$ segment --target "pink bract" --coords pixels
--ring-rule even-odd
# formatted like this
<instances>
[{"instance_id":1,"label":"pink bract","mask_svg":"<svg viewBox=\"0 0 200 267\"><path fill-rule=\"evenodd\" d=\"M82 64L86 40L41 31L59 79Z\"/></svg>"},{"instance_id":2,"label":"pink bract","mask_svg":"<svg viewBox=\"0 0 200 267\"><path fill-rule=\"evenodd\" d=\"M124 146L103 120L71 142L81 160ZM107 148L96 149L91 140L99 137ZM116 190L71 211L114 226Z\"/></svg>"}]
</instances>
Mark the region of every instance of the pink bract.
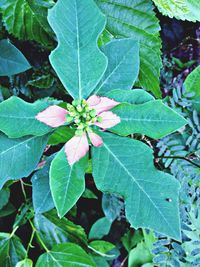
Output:
<instances>
[{"instance_id":1,"label":"pink bract","mask_svg":"<svg viewBox=\"0 0 200 267\"><path fill-rule=\"evenodd\" d=\"M89 150L89 147L88 140L85 132L82 136L75 136L70 139L65 145L65 153L66 153L69 164L72 165L76 162L81 158L84 157Z\"/></svg>"},{"instance_id":2,"label":"pink bract","mask_svg":"<svg viewBox=\"0 0 200 267\"><path fill-rule=\"evenodd\" d=\"M105 97L101 97L94 95L90 97L87 101L87 102L90 106L96 110L98 116L101 112L107 111L120 104L120 103L115 101L112 99Z\"/></svg>"},{"instance_id":3,"label":"pink bract","mask_svg":"<svg viewBox=\"0 0 200 267\"><path fill-rule=\"evenodd\" d=\"M98 147L102 145L103 143L103 141L101 137L95 133L93 132L88 132L88 135L93 146Z\"/></svg>"},{"instance_id":4,"label":"pink bract","mask_svg":"<svg viewBox=\"0 0 200 267\"><path fill-rule=\"evenodd\" d=\"M99 115L102 119L102 122L97 122L94 124L103 129L106 129L111 128L118 124L120 122L120 118L117 115L110 111L106 111L108 112L104 112Z\"/></svg>"},{"instance_id":5,"label":"pink bract","mask_svg":"<svg viewBox=\"0 0 200 267\"><path fill-rule=\"evenodd\" d=\"M66 114L68 114L68 111L63 108L60 107L55 105L52 105L43 111L37 114L36 119L44 123L49 126L53 127L54 128L58 127L64 124L66 120Z\"/></svg>"}]
</instances>

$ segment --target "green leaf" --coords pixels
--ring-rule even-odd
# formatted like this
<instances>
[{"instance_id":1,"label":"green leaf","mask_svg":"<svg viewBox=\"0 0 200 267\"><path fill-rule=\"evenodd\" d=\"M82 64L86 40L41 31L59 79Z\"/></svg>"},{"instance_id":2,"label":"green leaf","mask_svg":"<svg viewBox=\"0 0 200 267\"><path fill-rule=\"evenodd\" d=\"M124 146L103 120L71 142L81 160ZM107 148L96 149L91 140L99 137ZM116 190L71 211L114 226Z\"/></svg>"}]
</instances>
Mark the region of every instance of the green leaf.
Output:
<instances>
[{"instance_id":1,"label":"green leaf","mask_svg":"<svg viewBox=\"0 0 200 267\"><path fill-rule=\"evenodd\" d=\"M44 214L37 214L34 219L34 223L36 228L39 233L40 236L45 244L48 248L52 248L55 244L70 242L76 243L84 247L88 246L87 245L87 237L85 233L83 228L80 226L75 224L69 220L65 218L59 219L57 215L55 210L51 210L51 211Z\"/></svg>"},{"instance_id":2,"label":"green leaf","mask_svg":"<svg viewBox=\"0 0 200 267\"><path fill-rule=\"evenodd\" d=\"M107 17L107 21L106 30L112 35L116 38L131 38L136 40L140 42L140 66L139 83L144 89L149 90L153 92L156 97L161 97L161 92L159 86L159 80L161 64L160 52L161 45L161 41L159 37L159 31L160 29L159 22L155 15L151 1L131 0L95 0L97 4L102 11Z\"/></svg>"},{"instance_id":3,"label":"green leaf","mask_svg":"<svg viewBox=\"0 0 200 267\"><path fill-rule=\"evenodd\" d=\"M86 267L97 267L97 266L90 257L82 248L75 244L69 243L65 244L61 244L54 246L52 250L40 256L36 264L36 267L52 266L73 267L83 266Z\"/></svg>"},{"instance_id":4,"label":"green leaf","mask_svg":"<svg viewBox=\"0 0 200 267\"><path fill-rule=\"evenodd\" d=\"M28 81L27 85L41 89L47 89L51 87L52 85L53 87L54 81L54 77L50 74L46 74L48 75L43 75L39 76L34 79Z\"/></svg>"},{"instance_id":5,"label":"green leaf","mask_svg":"<svg viewBox=\"0 0 200 267\"><path fill-rule=\"evenodd\" d=\"M47 108L49 105L48 101L40 100L33 103L28 103L17 97L13 96L10 98L0 103L0 131L4 132L7 135L12 138L16 138L25 136L30 135L36 135L40 136L52 131L52 128L37 120L35 117L39 112Z\"/></svg>"},{"instance_id":6,"label":"green leaf","mask_svg":"<svg viewBox=\"0 0 200 267\"><path fill-rule=\"evenodd\" d=\"M106 94L107 97L112 98L117 101L120 102L126 102L132 104L142 104L155 99L152 95L145 91L140 89L133 89L135 90L130 90L126 91L122 90L115 90L111 91Z\"/></svg>"},{"instance_id":7,"label":"green leaf","mask_svg":"<svg viewBox=\"0 0 200 267\"><path fill-rule=\"evenodd\" d=\"M13 35L19 39L26 40L32 40L38 42L43 45L47 47L52 47L54 42L52 41L53 34L47 20L47 14L48 10L55 2L51 0L7 0L3 2L0 8L3 16L2 16L4 24L8 32Z\"/></svg>"},{"instance_id":8,"label":"green leaf","mask_svg":"<svg viewBox=\"0 0 200 267\"><path fill-rule=\"evenodd\" d=\"M98 252L105 254L106 254L115 248L115 244L114 246L112 243L102 240L95 240L89 243L90 248L91 247Z\"/></svg>"},{"instance_id":9,"label":"green leaf","mask_svg":"<svg viewBox=\"0 0 200 267\"><path fill-rule=\"evenodd\" d=\"M134 228L142 227L151 229L169 236L180 241L180 227L178 203L179 183L175 180L173 176L157 170L153 164L153 151L146 145L139 141L128 138L115 136L115 135L107 133L101 133L101 137L103 138L103 146L96 148L92 147L93 169L93 175L97 188L104 192L116 193L124 197L125 202L126 216L129 221Z\"/></svg>"},{"instance_id":10,"label":"green leaf","mask_svg":"<svg viewBox=\"0 0 200 267\"><path fill-rule=\"evenodd\" d=\"M112 223L112 222L105 217L98 219L92 226L90 231L89 234L89 239L101 239L101 238L109 233Z\"/></svg>"},{"instance_id":11,"label":"green leaf","mask_svg":"<svg viewBox=\"0 0 200 267\"><path fill-rule=\"evenodd\" d=\"M75 205L77 201L81 196L85 189L85 182L84 175L87 168L88 157L86 156L71 166L69 164L63 148L55 157L51 164L50 173L50 186L53 199L59 216L62 217Z\"/></svg>"},{"instance_id":12,"label":"green leaf","mask_svg":"<svg viewBox=\"0 0 200 267\"><path fill-rule=\"evenodd\" d=\"M153 256L144 242L142 242L138 244L136 248L132 249L129 254L128 263L128 267L135 267L142 266L142 264L149 263L151 263L153 259Z\"/></svg>"},{"instance_id":13,"label":"green leaf","mask_svg":"<svg viewBox=\"0 0 200 267\"><path fill-rule=\"evenodd\" d=\"M184 83L185 89L185 93L190 92L194 92L195 94L193 98L196 98L200 96L200 66L199 66L193 70L187 77Z\"/></svg>"},{"instance_id":14,"label":"green leaf","mask_svg":"<svg viewBox=\"0 0 200 267\"><path fill-rule=\"evenodd\" d=\"M54 205L49 184L49 173L50 165L54 157L54 155L53 155L47 159L44 167L38 171L34 174L31 180L32 182L32 193L33 205L35 213L43 213L48 211L55 207L54 206Z\"/></svg>"},{"instance_id":15,"label":"green leaf","mask_svg":"<svg viewBox=\"0 0 200 267\"><path fill-rule=\"evenodd\" d=\"M15 208L9 201L0 211L0 218L5 217L15 212L16 209Z\"/></svg>"},{"instance_id":16,"label":"green leaf","mask_svg":"<svg viewBox=\"0 0 200 267\"><path fill-rule=\"evenodd\" d=\"M20 239L16 236L13 236L9 234L5 233L0 233L0 266L4 267L14 267L19 261L24 259L26 255L26 251L23 246Z\"/></svg>"},{"instance_id":17,"label":"green leaf","mask_svg":"<svg viewBox=\"0 0 200 267\"><path fill-rule=\"evenodd\" d=\"M32 267L33 265L33 263L31 259L25 259L17 263L18 264L14 267Z\"/></svg>"},{"instance_id":18,"label":"green leaf","mask_svg":"<svg viewBox=\"0 0 200 267\"><path fill-rule=\"evenodd\" d=\"M2 190L0 190L0 210L8 203L10 195L10 193L9 189L5 188L2 188Z\"/></svg>"},{"instance_id":19,"label":"green leaf","mask_svg":"<svg viewBox=\"0 0 200 267\"><path fill-rule=\"evenodd\" d=\"M198 1L190 0L180 0L176 1L172 0L153 0L156 5L161 13L170 17L170 18L174 17L178 19L185 20L193 21L194 22L198 20L199 20L200 16L199 17L198 11L200 11L199 5Z\"/></svg>"},{"instance_id":20,"label":"green leaf","mask_svg":"<svg viewBox=\"0 0 200 267\"><path fill-rule=\"evenodd\" d=\"M101 80L94 91L95 94L99 95L103 95L111 90L117 89L121 89L126 90L131 89L137 78L139 73L139 44L137 41L130 39L123 39L121 40L116 40L112 41L101 48L102 52L107 56L108 60L108 67Z\"/></svg>"},{"instance_id":21,"label":"green leaf","mask_svg":"<svg viewBox=\"0 0 200 267\"><path fill-rule=\"evenodd\" d=\"M25 71L31 68L30 64L28 62L21 52L13 45L7 40L1 40L0 43L0 52L1 50L0 57L0 76L11 76Z\"/></svg>"},{"instance_id":22,"label":"green leaf","mask_svg":"<svg viewBox=\"0 0 200 267\"><path fill-rule=\"evenodd\" d=\"M50 137L48 143L50 145L57 145L63 143L65 143L73 137L75 133L75 129L70 128L66 126L62 126L58 128L57 128Z\"/></svg>"},{"instance_id":23,"label":"green leaf","mask_svg":"<svg viewBox=\"0 0 200 267\"><path fill-rule=\"evenodd\" d=\"M2 133L0 135L0 167L1 165L0 172L0 190L7 180L12 180L19 179L28 176L36 167L39 161L47 142L49 135L39 137L35 136L30 136L22 138L14 139L10 139Z\"/></svg>"},{"instance_id":24,"label":"green leaf","mask_svg":"<svg viewBox=\"0 0 200 267\"><path fill-rule=\"evenodd\" d=\"M102 209L104 213L108 220L112 222L119 217L120 217L120 214L124 206L122 200L120 198L113 194L103 194L102 201Z\"/></svg>"},{"instance_id":25,"label":"green leaf","mask_svg":"<svg viewBox=\"0 0 200 267\"><path fill-rule=\"evenodd\" d=\"M48 19L51 26L57 35L58 43L58 47L54 50L50 56L51 63L62 83L73 98L87 98L99 82L107 66L107 60L104 54L99 49L97 46L97 40L105 25L105 17L100 12L92 0L58 0L58 1L53 9L49 11Z\"/></svg>"},{"instance_id":26,"label":"green leaf","mask_svg":"<svg viewBox=\"0 0 200 267\"><path fill-rule=\"evenodd\" d=\"M186 124L187 122L183 117L167 106L163 104L163 102L159 100L150 101L143 104L133 105L126 103L117 106L111 110L121 118L121 122L114 127L109 130L122 136L126 136L130 134L137 133L146 135L152 138L157 139L161 138L177 130Z\"/></svg>"}]
</instances>

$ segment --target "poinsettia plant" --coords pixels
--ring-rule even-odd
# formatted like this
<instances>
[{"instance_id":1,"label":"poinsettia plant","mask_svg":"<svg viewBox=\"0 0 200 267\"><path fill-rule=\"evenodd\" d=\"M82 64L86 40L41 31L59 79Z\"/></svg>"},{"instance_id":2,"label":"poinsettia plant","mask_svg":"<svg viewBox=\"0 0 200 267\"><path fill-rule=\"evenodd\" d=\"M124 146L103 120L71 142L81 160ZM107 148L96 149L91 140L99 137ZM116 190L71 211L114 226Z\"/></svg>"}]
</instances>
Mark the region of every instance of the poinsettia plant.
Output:
<instances>
[{"instance_id":1,"label":"poinsettia plant","mask_svg":"<svg viewBox=\"0 0 200 267\"><path fill-rule=\"evenodd\" d=\"M181 241L181 234L178 197L180 188L179 182L169 173L157 169L154 164L154 151L144 137L157 140L178 130L183 131L188 121L160 99L161 93L154 78L157 82L157 71L152 71L150 76L145 75L145 69L154 68L150 61L148 53L144 56L144 50L149 48L142 41L132 37L124 38L123 34L116 34L115 38L109 31L111 23L117 33L119 25L108 19L106 25L106 17L102 12L104 8L104 1L82 0L58 0L48 12L48 20L50 27L46 33L51 37L49 60L55 75L62 84L68 99L46 97L31 103L25 101L19 97L13 96L0 103L0 189L4 190L4 186L23 177L27 177L35 170L38 174L43 167L48 173L48 181L37 185L37 175L32 177L33 191L33 205L36 216L34 224L28 217L34 233L39 223L38 215L45 222L47 217L52 223L60 219L63 224L69 223L69 227L75 227L65 220L64 216L69 213L85 191L85 174L91 173L97 188L104 193L115 194L123 199L125 206L125 217L132 227L153 230L176 240ZM43 254L35 266L40 267L55 259L59 262L68 261L67 254L76 251L81 258L75 260L80 263L82 256L84 266L97 266L80 247L70 244L49 246L38 236L39 241L47 253ZM13 61L8 59L5 66L0 68L0 76L11 76L30 69L30 65L21 53L8 40L0 40L0 47L4 52L9 50L11 55L17 53L18 64L12 72ZM42 157L43 153L53 145L57 146L56 152L46 159ZM10 2L6 0L2 7L3 11L11 9ZM44 44L47 42L41 37L45 33L41 31L41 35L37 41ZM57 215L52 211L44 215L42 214L56 207ZM35 198L35 194L42 188L40 198ZM156 42L157 35L153 36L149 38ZM84 247L86 241L77 241ZM5 18L5 24L9 25L9 21ZM57 48L52 48L57 40ZM13 229L12 237L17 228ZM63 258L59 255L62 251ZM35 84L39 81L31 81Z\"/></svg>"}]
</instances>

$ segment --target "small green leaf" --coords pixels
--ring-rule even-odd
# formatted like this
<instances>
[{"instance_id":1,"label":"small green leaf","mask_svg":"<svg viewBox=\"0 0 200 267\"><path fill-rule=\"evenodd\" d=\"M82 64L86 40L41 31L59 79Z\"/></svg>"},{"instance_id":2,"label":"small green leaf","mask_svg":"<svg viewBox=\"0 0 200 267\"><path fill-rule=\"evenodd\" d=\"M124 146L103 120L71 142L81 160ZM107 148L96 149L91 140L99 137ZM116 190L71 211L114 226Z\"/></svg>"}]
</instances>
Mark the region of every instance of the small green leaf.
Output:
<instances>
[{"instance_id":1,"label":"small green leaf","mask_svg":"<svg viewBox=\"0 0 200 267\"><path fill-rule=\"evenodd\" d=\"M112 223L112 222L105 217L98 219L92 226L90 231L89 234L89 239L101 239L101 238L109 233Z\"/></svg>"},{"instance_id":2,"label":"small green leaf","mask_svg":"<svg viewBox=\"0 0 200 267\"><path fill-rule=\"evenodd\" d=\"M111 91L106 94L107 97L112 98L117 101L120 102L126 102L132 104L142 104L152 100L155 100L155 98L150 94L144 90L139 89L136 89L132 90L126 90L128 91L120 90L115 90Z\"/></svg>"},{"instance_id":3,"label":"small green leaf","mask_svg":"<svg viewBox=\"0 0 200 267\"><path fill-rule=\"evenodd\" d=\"M15 212L16 210L14 206L9 202L0 210L0 218L3 217L5 217Z\"/></svg>"},{"instance_id":4,"label":"small green leaf","mask_svg":"<svg viewBox=\"0 0 200 267\"><path fill-rule=\"evenodd\" d=\"M77 201L81 196L85 189L85 181L84 176L87 166L88 161L88 157L86 156L73 165L70 166L63 148L55 157L51 164L50 173L50 186L53 199L57 210L60 217L62 217L75 205Z\"/></svg>"},{"instance_id":5,"label":"small green leaf","mask_svg":"<svg viewBox=\"0 0 200 267\"><path fill-rule=\"evenodd\" d=\"M32 267L33 265L33 263L31 259L25 259L17 263L18 264L14 267Z\"/></svg>"},{"instance_id":6,"label":"small green leaf","mask_svg":"<svg viewBox=\"0 0 200 267\"><path fill-rule=\"evenodd\" d=\"M183 117L167 106L163 104L159 99L154 101L150 101L143 104L137 105L133 105L126 103L119 105L112 109L113 113L117 114L120 118L121 122L114 127L109 130L122 136L126 136L130 134L137 133L146 135L152 138L157 139L161 138L175 131L184 126L187 122Z\"/></svg>"},{"instance_id":7,"label":"small green leaf","mask_svg":"<svg viewBox=\"0 0 200 267\"><path fill-rule=\"evenodd\" d=\"M56 213L56 210L52 210L44 214L37 214L34 219L34 223L36 228L40 235L40 236L47 247L50 249L56 244L62 243L69 242L77 243L83 247L87 247L87 237L85 233L83 228L80 226L75 224L69 220L65 218L59 219Z\"/></svg>"},{"instance_id":8,"label":"small green leaf","mask_svg":"<svg viewBox=\"0 0 200 267\"><path fill-rule=\"evenodd\" d=\"M35 169L39 161L47 142L49 135L39 137L35 136L31 136L15 139L10 139L2 133L0 135L0 167L1 165L0 172L0 189L4 185L6 181L10 180L14 180L26 177Z\"/></svg>"},{"instance_id":9,"label":"small green leaf","mask_svg":"<svg viewBox=\"0 0 200 267\"><path fill-rule=\"evenodd\" d=\"M103 194L102 201L102 209L105 215L109 221L113 222L116 218L120 217L120 214L124 206L122 200L118 197L113 194Z\"/></svg>"},{"instance_id":10,"label":"small green leaf","mask_svg":"<svg viewBox=\"0 0 200 267\"><path fill-rule=\"evenodd\" d=\"M0 52L1 50L0 57L0 76L11 76L25 71L31 68L30 64L28 62L21 52L13 45L7 40L1 40L0 43Z\"/></svg>"},{"instance_id":11,"label":"small green leaf","mask_svg":"<svg viewBox=\"0 0 200 267\"><path fill-rule=\"evenodd\" d=\"M55 207L54 206L54 205L49 184L49 173L50 165L54 157L54 155L52 155L46 160L45 165L42 169L38 170L33 176L31 180L32 182L32 193L33 205L35 213L43 213L48 211Z\"/></svg>"},{"instance_id":12,"label":"small green leaf","mask_svg":"<svg viewBox=\"0 0 200 267\"><path fill-rule=\"evenodd\" d=\"M26 255L26 251L23 246L20 239L16 236L5 233L0 233L0 266L4 267L4 266L8 267L12 267L16 265L19 261L24 259Z\"/></svg>"},{"instance_id":13,"label":"small green leaf","mask_svg":"<svg viewBox=\"0 0 200 267\"><path fill-rule=\"evenodd\" d=\"M33 103L28 103L17 97L13 96L10 98L0 103L0 131L4 132L7 135L12 138L16 138L25 136L30 135L36 135L40 136L52 131L52 128L39 121L35 117L38 113L48 107L50 103L48 101L40 100Z\"/></svg>"},{"instance_id":14,"label":"small green leaf","mask_svg":"<svg viewBox=\"0 0 200 267\"><path fill-rule=\"evenodd\" d=\"M124 197L125 203L126 216L132 227L136 228L136 229L140 227L149 228L169 236L180 241L180 224L178 203L179 185L178 181L174 179L174 177L166 173L159 171L154 167L152 151L148 146L141 142L130 138L121 137L108 133L99 133L103 139L103 146L97 148L93 147L92 149L93 167L93 175L97 188L104 192L116 193Z\"/></svg>"},{"instance_id":15,"label":"small green leaf","mask_svg":"<svg viewBox=\"0 0 200 267\"><path fill-rule=\"evenodd\" d=\"M0 6L3 16L3 21L6 28L9 33L12 34L19 39L26 40L33 40L43 45L48 47L52 47L54 42L53 41L53 34L47 20L47 14L48 10L55 2L51 0L7 0Z\"/></svg>"},{"instance_id":16,"label":"small green leaf","mask_svg":"<svg viewBox=\"0 0 200 267\"><path fill-rule=\"evenodd\" d=\"M187 77L184 83L185 89L185 93L190 92L194 92L195 94L193 98L196 98L200 96L200 66L199 66L193 70Z\"/></svg>"},{"instance_id":17,"label":"small green leaf","mask_svg":"<svg viewBox=\"0 0 200 267\"><path fill-rule=\"evenodd\" d=\"M48 20L57 36L59 46L51 53L50 58L51 63L62 83L73 98L87 98L99 82L107 66L107 59L97 46L97 40L105 25L105 18L96 6L92 0L58 0L55 6L49 12Z\"/></svg>"},{"instance_id":18,"label":"small green leaf","mask_svg":"<svg viewBox=\"0 0 200 267\"><path fill-rule=\"evenodd\" d=\"M97 267L97 266L90 257L82 248L75 244L69 243L65 244L63 244L55 245L51 251L40 256L36 264L36 267L52 266L73 267L83 266L86 267Z\"/></svg>"},{"instance_id":19,"label":"small green leaf","mask_svg":"<svg viewBox=\"0 0 200 267\"><path fill-rule=\"evenodd\" d=\"M130 39L122 39L120 40L115 40L110 42L101 48L102 52L107 56L108 60L108 65L107 69L99 83L94 91L95 94L99 95L103 95L111 90L117 89L121 89L126 90L131 89L135 82L138 76L139 72L139 44L137 41Z\"/></svg>"}]
</instances>

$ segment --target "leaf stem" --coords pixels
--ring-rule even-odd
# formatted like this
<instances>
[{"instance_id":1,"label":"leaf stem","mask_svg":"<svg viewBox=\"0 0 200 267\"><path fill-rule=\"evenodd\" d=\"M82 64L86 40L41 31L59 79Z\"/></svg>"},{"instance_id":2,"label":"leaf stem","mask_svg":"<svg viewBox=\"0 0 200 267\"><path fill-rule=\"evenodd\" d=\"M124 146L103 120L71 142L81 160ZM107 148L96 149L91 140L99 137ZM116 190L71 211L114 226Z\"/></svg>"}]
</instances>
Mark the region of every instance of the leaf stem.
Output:
<instances>
[{"instance_id":1,"label":"leaf stem","mask_svg":"<svg viewBox=\"0 0 200 267\"><path fill-rule=\"evenodd\" d=\"M158 156L157 158L161 158L162 159L163 158L180 159L184 160L197 167L198 168L200 168L200 165L194 162L188 158L180 156L159 156L161 157Z\"/></svg>"},{"instance_id":2,"label":"leaf stem","mask_svg":"<svg viewBox=\"0 0 200 267\"><path fill-rule=\"evenodd\" d=\"M32 228L32 232L29 243L28 244L26 252L26 258L28 258L28 255L30 248L33 248L32 243L34 237L36 232L36 230Z\"/></svg>"},{"instance_id":3,"label":"leaf stem","mask_svg":"<svg viewBox=\"0 0 200 267\"><path fill-rule=\"evenodd\" d=\"M102 253L92 247L88 245L88 248L97 254L103 257L113 257L116 255L111 255Z\"/></svg>"},{"instance_id":4,"label":"leaf stem","mask_svg":"<svg viewBox=\"0 0 200 267\"><path fill-rule=\"evenodd\" d=\"M35 232L38 239L45 251L48 253L51 252L49 250L44 243L39 234L37 230L31 220L29 220L29 222L34 232Z\"/></svg>"}]
</instances>

